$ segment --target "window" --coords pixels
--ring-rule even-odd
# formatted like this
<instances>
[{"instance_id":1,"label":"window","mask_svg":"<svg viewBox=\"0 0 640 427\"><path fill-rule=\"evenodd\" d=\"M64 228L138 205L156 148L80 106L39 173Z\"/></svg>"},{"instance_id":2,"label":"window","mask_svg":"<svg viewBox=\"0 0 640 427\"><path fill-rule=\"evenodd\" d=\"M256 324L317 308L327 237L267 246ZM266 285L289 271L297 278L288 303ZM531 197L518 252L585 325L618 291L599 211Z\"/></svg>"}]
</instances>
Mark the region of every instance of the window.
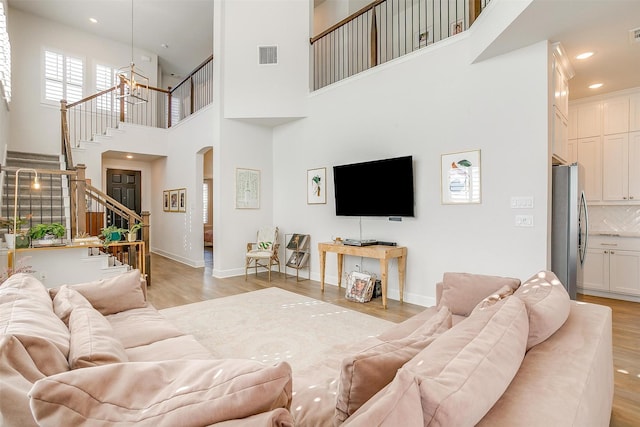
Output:
<instances>
[{"instance_id":1,"label":"window","mask_svg":"<svg viewBox=\"0 0 640 427\"><path fill-rule=\"evenodd\" d=\"M108 89L117 85L117 70L109 66L97 64L96 67L96 92L100 92L104 90ZM106 111L111 111L113 106L114 112L119 112L120 103L115 100L116 93L112 91L112 92L100 96L97 100L97 108Z\"/></svg>"},{"instance_id":2,"label":"window","mask_svg":"<svg viewBox=\"0 0 640 427\"><path fill-rule=\"evenodd\" d=\"M207 224L209 215L208 212L208 206L209 190L209 186L207 182L204 182L203 185L203 224Z\"/></svg>"},{"instance_id":3,"label":"window","mask_svg":"<svg viewBox=\"0 0 640 427\"><path fill-rule=\"evenodd\" d=\"M83 98L83 61L81 58L66 56L61 53L48 50L45 50L44 57L44 98L48 101L58 102L64 98L70 103L75 102Z\"/></svg>"},{"instance_id":4,"label":"window","mask_svg":"<svg viewBox=\"0 0 640 427\"><path fill-rule=\"evenodd\" d=\"M5 100L10 101L11 97L11 49L7 29L7 25L4 7L4 3L0 3L0 81L2 84L4 91Z\"/></svg>"}]
</instances>

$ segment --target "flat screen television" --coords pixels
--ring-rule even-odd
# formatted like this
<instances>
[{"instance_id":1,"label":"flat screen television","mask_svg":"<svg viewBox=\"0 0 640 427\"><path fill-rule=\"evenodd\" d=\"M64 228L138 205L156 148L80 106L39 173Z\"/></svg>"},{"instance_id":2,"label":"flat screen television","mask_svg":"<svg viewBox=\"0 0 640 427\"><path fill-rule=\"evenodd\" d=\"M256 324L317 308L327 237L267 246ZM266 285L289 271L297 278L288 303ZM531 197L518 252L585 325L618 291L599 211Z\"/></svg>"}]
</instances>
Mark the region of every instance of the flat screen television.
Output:
<instances>
[{"instance_id":1,"label":"flat screen television","mask_svg":"<svg viewBox=\"0 0 640 427\"><path fill-rule=\"evenodd\" d=\"M414 217L414 184L412 156L400 157L360 163L333 166L334 178L336 215L341 216L371 216Z\"/></svg>"}]
</instances>

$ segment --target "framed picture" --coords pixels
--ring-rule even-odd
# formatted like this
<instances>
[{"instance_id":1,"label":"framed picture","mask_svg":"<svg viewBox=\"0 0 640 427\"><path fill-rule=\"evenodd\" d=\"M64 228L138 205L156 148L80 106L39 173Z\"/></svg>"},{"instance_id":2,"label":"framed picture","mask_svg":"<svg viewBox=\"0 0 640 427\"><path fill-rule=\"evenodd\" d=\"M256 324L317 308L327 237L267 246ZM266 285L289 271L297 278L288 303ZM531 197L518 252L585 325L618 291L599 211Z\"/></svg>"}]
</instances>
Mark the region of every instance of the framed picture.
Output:
<instances>
[{"instance_id":1,"label":"framed picture","mask_svg":"<svg viewBox=\"0 0 640 427\"><path fill-rule=\"evenodd\" d=\"M351 272L347 277L346 293L345 297L350 300L360 302L369 302L372 296L375 280L371 275L358 272Z\"/></svg>"},{"instance_id":2,"label":"framed picture","mask_svg":"<svg viewBox=\"0 0 640 427\"><path fill-rule=\"evenodd\" d=\"M453 153L441 155L441 204L460 204L481 203L481 161L480 150Z\"/></svg>"},{"instance_id":3,"label":"framed picture","mask_svg":"<svg viewBox=\"0 0 640 427\"><path fill-rule=\"evenodd\" d=\"M169 211L172 212L178 212L179 203L178 202L178 195L179 191L177 190L169 190Z\"/></svg>"},{"instance_id":4,"label":"framed picture","mask_svg":"<svg viewBox=\"0 0 640 427\"><path fill-rule=\"evenodd\" d=\"M415 45L419 47L424 47L433 43L433 35L432 26L428 26L426 30L422 31L417 31L414 33Z\"/></svg>"},{"instance_id":5,"label":"framed picture","mask_svg":"<svg viewBox=\"0 0 640 427\"><path fill-rule=\"evenodd\" d=\"M464 22L463 20L459 20L450 24L450 35L455 35L463 32L464 30Z\"/></svg>"},{"instance_id":6,"label":"framed picture","mask_svg":"<svg viewBox=\"0 0 640 427\"><path fill-rule=\"evenodd\" d=\"M260 205L260 170L236 168L235 196L235 209L259 209Z\"/></svg>"},{"instance_id":7,"label":"framed picture","mask_svg":"<svg viewBox=\"0 0 640 427\"><path fill-rule=\"evenodd\" d=\"M164 190L163 193L163 211L167 212L170 211L170 197L169 190Z\"/></svg>"},{"instance_id":8,"label":"framed picture","mask_svg":"<svg viewBox=\"0 0 640 427\"><path fill-rule=\"evenodd\" d=\"M178 211L181 212L186 212L186 188L183 188L178 190Z\"/></svg>"},{"instance_id":9,"label":"framed picture","mask_svg":"<svg viewBox=\"0 0 640 427\"><path fill-rule=\"evenodd\" d=\"M316 169L311 169L307 171L307 204L326 204L326 168L318 168Z\"/></svg>"},{"instance_id":10,"label":"framed picture","mask_svg":"<svg viewBox=\"0 0 640 427\"><path fill-rule=\"evenodd\" d=\"M294 251L290 256L286 264L289 268L301 268L306 266L309 257L309 253L300 251Z\"/></svg>"}]
</instances>

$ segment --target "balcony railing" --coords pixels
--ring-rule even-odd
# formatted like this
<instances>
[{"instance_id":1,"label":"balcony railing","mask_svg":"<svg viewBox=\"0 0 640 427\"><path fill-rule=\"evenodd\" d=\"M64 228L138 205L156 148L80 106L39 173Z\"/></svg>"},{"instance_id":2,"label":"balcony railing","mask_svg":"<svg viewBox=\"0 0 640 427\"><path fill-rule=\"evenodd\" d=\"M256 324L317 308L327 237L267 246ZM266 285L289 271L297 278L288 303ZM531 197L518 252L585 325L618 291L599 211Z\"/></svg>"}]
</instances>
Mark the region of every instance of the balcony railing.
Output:
<instances>
[{"instance_id":1,"label":"balcony railing","mask_svg":"<svg viewBox=\"0 0 640 427\"><path fill-rule=\"evenodd\" d=\"M466 30L470 26L490 0L377 0L311 39L313 62L313 89L318 89L442 40Z\"/></svg>"}]
</instances>

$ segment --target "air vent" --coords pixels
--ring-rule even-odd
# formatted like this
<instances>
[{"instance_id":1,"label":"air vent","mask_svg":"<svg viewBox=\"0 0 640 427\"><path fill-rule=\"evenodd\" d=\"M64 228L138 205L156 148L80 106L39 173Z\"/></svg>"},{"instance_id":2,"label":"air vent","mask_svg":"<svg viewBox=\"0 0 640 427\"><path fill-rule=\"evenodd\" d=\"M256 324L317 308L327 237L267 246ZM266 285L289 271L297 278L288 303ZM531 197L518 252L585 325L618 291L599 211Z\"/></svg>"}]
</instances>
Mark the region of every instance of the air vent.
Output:
<instances>
[{"instance_id":1,"label":"air vent","mask_svg":"<svg viewBox=\"0 0 640 427\"><path fill-rule=\"evenodd\" d=\"M277 64L277 46L258 46L259 56L259 64L263 65L264 64Z\"/></svg>"},{"instance_id":2,"label":"air vent","mask_svg":"<svg viewBox=\"0 0 640 427\"><path fill-rule=\"evenodd\" d=\"M629 30L629 35L630 43L634 44L636 43L640 43L640 28L636 28L636 29Z\"/></svg>"}]
</instances>

